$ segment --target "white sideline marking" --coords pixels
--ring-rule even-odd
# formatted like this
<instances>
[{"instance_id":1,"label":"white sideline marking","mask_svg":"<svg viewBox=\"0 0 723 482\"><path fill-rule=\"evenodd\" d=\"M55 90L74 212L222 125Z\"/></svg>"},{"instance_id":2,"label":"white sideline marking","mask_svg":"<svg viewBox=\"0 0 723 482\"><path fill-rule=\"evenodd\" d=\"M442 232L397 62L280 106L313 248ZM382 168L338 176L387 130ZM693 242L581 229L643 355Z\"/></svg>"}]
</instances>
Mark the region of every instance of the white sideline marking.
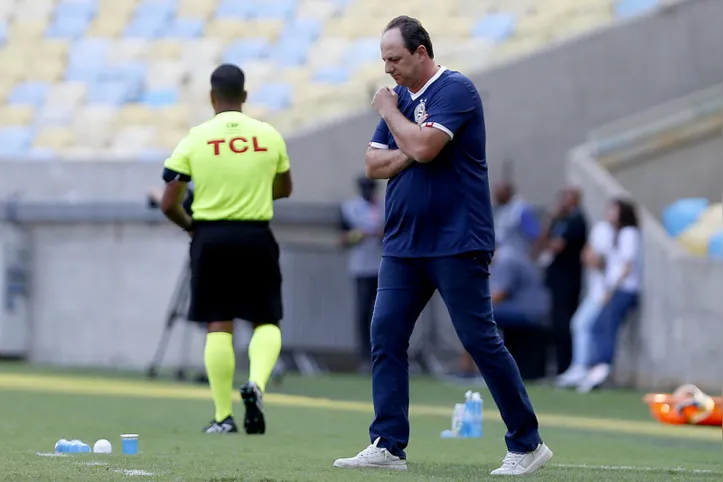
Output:
<instances>
[{"instance_id":1,"label":"white sideline marking","mask_svg":"<svg viewBox=\"0 0 723 482\"><path fill-rule=\"evenodd\" d=\"M97 461L92 461L90 462L80 462L80 465L91 466L105 466L109 464L107 462Z\"/></svg>"},{"instance_id":2,"label":"white sideline marking","mask_svg":"<svg viewBox=\"0 0 723 482\"><path fill-rule=\"evenodd\" d=\"M688 473L707 474L718 474L719 472L713 470L703 469L688 469L680 467L675 468L635 466L618 466L598 465L576 464L554 464L551 466L562 468L588 469L597 470L625 471L666 472Z\"/></svg>"},{"instance_id":3,"label":"white sideline marking","mask_svg":"<svg viewBox=\"0 0 723 482\"><path fill-rule=\"evenodd\" d=\"M37 456L48 457L63 457L66 455L62 453L45 453L37 452L36 454Z\"/></svg>"},{"instance_id":4,"label":"white sideline marking","mask_svg":"<svg viewBox=\"0 0 723 482\"><path fill-rule=\"evenodd\" d=\"M150 472L142 470L134 469L119 469L114 472L121 473L127 476L153 476L157 474Z\"/></svg>"}]
</instances>

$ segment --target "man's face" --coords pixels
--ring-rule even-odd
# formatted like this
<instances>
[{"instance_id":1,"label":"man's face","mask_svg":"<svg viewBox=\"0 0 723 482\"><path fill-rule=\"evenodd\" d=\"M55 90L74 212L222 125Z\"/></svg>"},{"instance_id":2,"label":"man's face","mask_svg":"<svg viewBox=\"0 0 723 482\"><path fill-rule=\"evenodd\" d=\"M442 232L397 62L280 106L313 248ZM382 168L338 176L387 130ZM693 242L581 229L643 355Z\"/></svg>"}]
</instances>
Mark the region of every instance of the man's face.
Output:
<instances>
[{"instance_id":1,"label":"man's face","mask_svg":"<svg viewBox=\"0 0 723 482\"><path fill-rule=\"evenodd\" d=\"M502 205L506 204L511 198L511 190L509 186L505 183L500 183L495 185L494 190L494 197L497 204Z\"/></svg>"},{"instance_id":2,"label":"man's face","mask_svg":"<svg viewBox=\"0 0 723 482\"><path fill-rule=\"evenodd\" d=\"M424 50L424 47L420 47L415 53L410 53L406 48L400 30L395 28L384 33L381 40L381 54L385 64L385 72L393 78L397 84L407 87L414 87L419 81L422 62L422 56L419 52Z\"/></svg>"}]
</instances>

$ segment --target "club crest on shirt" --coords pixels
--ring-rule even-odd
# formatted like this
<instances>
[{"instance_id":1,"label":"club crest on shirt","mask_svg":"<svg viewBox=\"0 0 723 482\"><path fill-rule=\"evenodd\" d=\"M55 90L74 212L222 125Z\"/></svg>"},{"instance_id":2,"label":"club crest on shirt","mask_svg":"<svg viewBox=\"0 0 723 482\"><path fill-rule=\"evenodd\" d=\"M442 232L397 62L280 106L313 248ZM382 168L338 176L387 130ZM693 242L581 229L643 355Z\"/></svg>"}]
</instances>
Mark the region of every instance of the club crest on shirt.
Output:
<instances>
[{"instance_id":1,"label":"club crest on shirt","mask_svg":"<svg viewBox=\"0 0 723 482\"><path fill-rule=\"evenodd\" d=\"M426 113L426 107L425 103L426 101L424 99L420 101L420 103L415 107L414 112L414 119L416 123L419 123Z\"/></svg>"}]
</instances>

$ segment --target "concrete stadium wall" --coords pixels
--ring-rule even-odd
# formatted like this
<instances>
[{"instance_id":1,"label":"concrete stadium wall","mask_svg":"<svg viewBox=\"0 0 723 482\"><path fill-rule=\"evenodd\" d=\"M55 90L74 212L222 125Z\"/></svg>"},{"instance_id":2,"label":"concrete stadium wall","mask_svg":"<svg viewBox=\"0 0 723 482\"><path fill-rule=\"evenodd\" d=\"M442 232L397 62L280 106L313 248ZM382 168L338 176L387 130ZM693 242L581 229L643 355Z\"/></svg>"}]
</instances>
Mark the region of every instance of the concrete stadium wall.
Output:
<instances>
[{"instance_id":1,"label":"concrete stadium wall","mask_svg":"<svg viewBox=\"0 0 723 482\"><path fill-rule=\"evenodd\" d=\"M723 183L723 139L718 128L717 132L704 139L696 140L661 154L621 166L611 171L613 175L627 191L635 194L635 198L649 210L655 217L660 218L663 209L672 202L683 197L703 197L716 202L720 202Z\"/></svg>"},{"instance_id":2,"label":"concrete stadium wall","mask_svg":"<svg viewBox=\"0 0 723 482\"><path fill-rule=\"evenodd\" d=\"M619 337L620 348L615 364L615 381L622 385L650 389L672 388L683 383L694 383L703 388L718 392L723 381L723 374L720 370L720 340L723 336L723 303L720 296L720 288L723 284L723 262L689 256L664 231L660 223L644 204L640 209L643 240L643 291L639 313L630 319ZM616 195L632 196L637 193L627 191L615 177L597 163L588 146L582 146L571 151L567 167L567 180L581 186L585 192L584 206L592 221L601 219L607 200Z\"/></svg>"},{"instance_id":3,"label":"concrete stadium wall","mask_svg":"<svg viewBox=\"0 0 723 482\"><path fill-rule=\"evenodd\" d=\"M560 183L568 150L581 142L593 127L708 86L720 80L723 64L720 48L723 38L720 20L723 16L723 3L719 0L688 0L648 16L629 21L543 51L526 58L472 76L484 96L488 128L488 156L493 177L501 175L503 159L514 162L514 174L522 191L535 204L546 204ZM13 163L3 164L0 179L0 200L13 192L23 192L28 200L50 198L135 200L141 198L149 187L160 184L160 159L158 163ZM349 119L294 136L288 142L296 183L295 200L315 202L338 201L352 192L354 177L363 170L363 154L377 120L372 112L364 112Z\"/></svg>"},{"instance_id":4,"label":"concrete stadium wall","mask_svg":"<svg viewBox=\"0 0 723 482\"><path fill-rule=\"evenodd\" d=\"M18 204L13 215L6 205L0 213L0 247L15 239L8 235L11 231L21 232L29 255L30 287L23 301L30 309L16 314L0 307L0 356L23 356L32 362L56 365L145 369L151 361L165 327L165 318L187 258L188 238L161 218L158 212L140 208L136 205L105 207L105 211L93 206L26 205ZM337 246L336 224L330 218L313 225L274 222L273 228L281 246L281 260L285 314L283 322L284 349L355 359L357 333L354 320L353 282L347 275L347 254ZM436 296L419 320L412 341L412 354L423 354L430 346L456 354L460 346L441 300ZM181 322L175 328L162 366L178 366L183 358L192 367L202 367L204 333L192 324ZM236 340L237 351L243 354L248 338L248 330ZM0 257L0 271L4 272L18 260ZM188 333L188 344L184 345L184 333Z\"/></svg>"}]
</instances>

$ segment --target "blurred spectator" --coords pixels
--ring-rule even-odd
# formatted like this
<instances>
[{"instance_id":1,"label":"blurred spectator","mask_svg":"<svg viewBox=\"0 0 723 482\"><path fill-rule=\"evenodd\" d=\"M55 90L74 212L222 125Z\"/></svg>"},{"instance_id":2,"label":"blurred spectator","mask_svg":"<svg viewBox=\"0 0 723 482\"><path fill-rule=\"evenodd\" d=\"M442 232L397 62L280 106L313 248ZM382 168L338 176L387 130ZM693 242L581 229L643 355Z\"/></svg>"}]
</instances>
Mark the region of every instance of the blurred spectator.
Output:
<instances>
[{"instance_id":1,"label":"blurred spectator","mask_svg":"<svg viewBox=\"0 0 723 482\"><path fill-rule=\"evenodd\" d=\"M507 328L517 328L542 325L550 312L550 296L545 286L539 269L527 254L521 253L513 247L503 246L495 252L490 268L490 288L494 310L494 316L499 328L503 330Z\"/></svg>"},{"instance_id":2,"label":"blurred spectator","mask_svg":"<svg viewBox=\"0 0 723 482\"><path fill-rule=\"evenodd\" d=\"M560 191L557 202L544 228L538 244L540 264L546 269L545 278L552 297L551 319L552 323L552 341L555 346L557 375L564 373L570 365L572 357L572 341L570 327L572 317L576 311L580 300L582 285L582 269L581 254L587 238L587 227L585 218L580 208L580 192L573 188L565 188Z\"/></svg>"},{"instance_id":3,"label":"blurred spectator","mask_svg":"<svg viewBox=\"0 0 723 482\"><path fill-rule=\"evenodd\" d=\"M638 305L641 273L641 238L635 206L629 201L619 199L612 202L608 208L607 217L614 229L613 245L606 259L605 268L605 291L603 296L604 306L592 327L592 334L595 347L594 354L590 364L591 368L578 387L578 391L585 393L601 385L607 380L614 360L618 331L628 315Z\"/></svg>"},{"instance_id":4,"label":"blurred spectator","mask_svg":"<svg viewBox=\"0 0 723 482\"><path fill-rule=\"evenodd\" d=\"M527 253L523 253L511 246L507 245L496 250L490 267L490 289L495 321L502 331L513 329L519 331L529 328L539 328L545 323L550 311L550 297L539 269ZM464 353L460 363L460 378L471 378L478 376L478 371L471 358L468 354Z\"/></svg>"},{"instance_id":5,"label":"blurred spectator","mask_svg":"<svg viewBox=\"0 0 723 482\"><path fill-rule=\"evenodd\" d=\"M602 308L605 294L605 284L604 273L605 259L612 246L614 234L613 228L609 221L604 220L595 224L590 233L589 240L582 253L582 261L587 273L586 288L586 295L573 316L571 323L572 340L573 340L572 364L556 381L557 387L566 388L576 386L586 376L594 347L592 341L592 326Z\"/></svg>"},{"instance_id":6,"label":"blurred spectator","mask_svg":"<svg viewBox=\"0 0 723 482\"><path fill-rule=\"evenodd\" d=\"M524 253L529 253L534 243L540 237L540 226L529 204L515 191L515 187L507 181L502 181L495 184L493 190L494 199L496 204L494 213L495 239L497 247L511 246Z\"/></svg>"},{"instance_id":7,"label":"blurred spectator","mask_svg":"<svg viewBox=\"0 0 723 482\"><path fill-rule=\"evenodd\" d=\"M384 218L384 208L376 199L377 186L376 182L365 177L360 177L357 182L358 196L342 204L341 227L341 244L351 250L348 269L356 284L356 318L359 340L360 371L368 371L370 366L371 347L370 338L370 329L378 282L378 272L381 259Z\"/></svg>"}]
</instances>

